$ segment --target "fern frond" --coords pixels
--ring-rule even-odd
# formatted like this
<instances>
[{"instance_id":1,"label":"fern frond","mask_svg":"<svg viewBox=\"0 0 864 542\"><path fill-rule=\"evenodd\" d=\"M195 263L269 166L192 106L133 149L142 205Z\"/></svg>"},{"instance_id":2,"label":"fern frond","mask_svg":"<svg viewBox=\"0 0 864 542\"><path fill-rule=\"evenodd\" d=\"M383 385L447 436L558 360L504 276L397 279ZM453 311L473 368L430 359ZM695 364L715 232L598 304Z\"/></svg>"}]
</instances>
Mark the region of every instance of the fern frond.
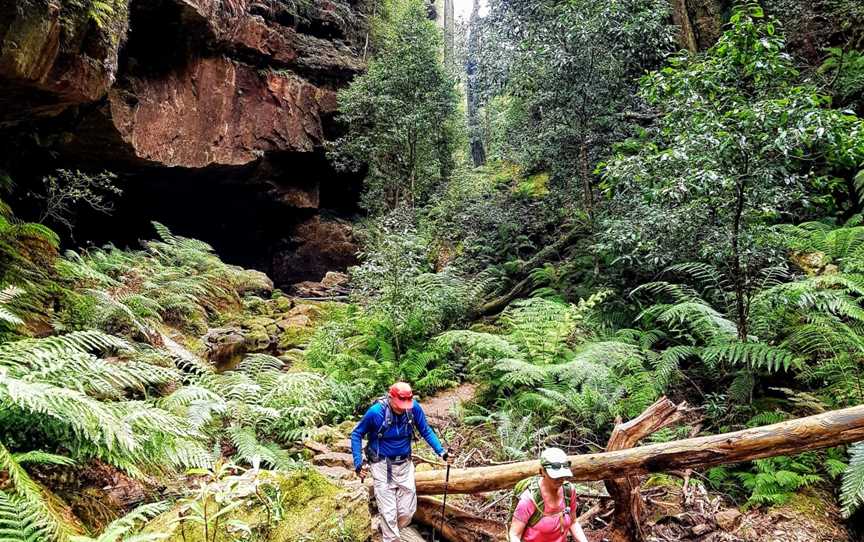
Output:
<instances>
[{"instance_id":1,"label":"fern frond","mask_svg":"<svg viewBox=\"0 0 864 542\"><path fill-rule=\"evenodd\" d=\"M266 371L281 371L285 365L283 361L276 357L264 354L250 354L245 357L238 366L237 370L253 376Z\"/></svg>"},{"instance_id":2,"label":"fern frond","mask_svg":"<svg viewBox=\"0 0 864 542\"><path fill-rule=\"evenodd\" d=\"M45 542L51 540L57 540L56 534L52 532L50 522L46 521L39 507L35 507L24 499L0 490L0 539L4 542Z\"/></svg>"},{"instance_id":3,"label":"fern frond","mask_svg":"<svg viewBox=\"0 0 864 542\"><path fill-rule=\"evenodd\" d=\"M168 510L168 503L163 501L141 505L130 512L107 525L100 536L93 538L85 536L70 536L70 542L134 542L153 542L166 539L167 535L163 533L155 533L140 535L134 537L130 536L149 520Z\"/></svg>"},{"instance_id":4,"label":"fern frond","mask_svg":"<svg viewBox=\"0 0 864 542\"><path fill-rule=\"evenodd\" d=\"M19 515L18 526L23 526L31 533L46 534L48 539L61 539L69 535L71 531L65 523L61 515L50 506L41 488L29 476L2 443L0 443L0 471L5 471L11 484L13 495L5 504L18 509ZM11 520L4 520L3 502L2 497L7 495L0 490L0 529L4 523L11 523Z\"/></svg>"},{"instance_id":5,"label":"fern frond","mask_svg":"<svg viewBox=\"0 0 864 542\"><path fill-rule=\"evenodd\" d=\"M859 442L849 448L849 463L847 468L843 475L843 479L840 498L842 509L842 513L845 518L849 518L864 502L864 443Z\"/></svg>"},{"instance_id":6,"label":"fern frond","mask_svg":"<svg viewBox=\"0 0 864 542\"><path fill-rule=\"evenodd\" d=\"M697 291L686 285L676 284L664 281L655 281L638 286L631 291L630 297L634 297L642 293L648 294L652 297L666 296L670 300L675 303L682 303L694 301L701 301L701 298Z\"/></svg>"},{"instance_id":7,"label":"fern frond","mask_svg":"<svg viewBox=\"0 0 864 542\"><path fill-rule=\"evenodd\" d=\"M673 376L677 373L682 362L687 359L697 356L699 351L696 347L680 345L665 349L661 354L653 359L652 363L658 383L663 390L671 383Z\"/></svg>"},{"instance_id":8,"label":"fern frond","mask_svg":"<svg viewBox=\"0 0 864 542\"><path fill-rule=\"evenodd\" d=\"M716 367L725 362L733 366L743 365L753 369L763 369L773 373L782 370L787 371L791 368L798 366L800 362L793 353L784 348L756 342L732 342L713 346L708 346L702 350L702 358L709 367Z\"/></svg>"}]
</instances>

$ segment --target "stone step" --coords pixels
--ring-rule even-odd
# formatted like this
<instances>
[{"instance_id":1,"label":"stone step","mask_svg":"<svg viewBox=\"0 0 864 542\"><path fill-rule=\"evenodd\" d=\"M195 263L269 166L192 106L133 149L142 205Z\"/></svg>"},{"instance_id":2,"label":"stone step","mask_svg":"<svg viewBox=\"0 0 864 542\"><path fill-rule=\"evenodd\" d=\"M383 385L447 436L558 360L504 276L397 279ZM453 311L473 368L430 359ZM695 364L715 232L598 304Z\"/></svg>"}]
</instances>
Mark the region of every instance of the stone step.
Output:
<instances>
[{"instance_id":1,"label":"stone step","mask_svg":"<svg viewBox=\"0 0 864 542\"><path fill-rule=\"evenodd\" d=\"M303 446L315 453L316 455L321 454L325 454L331 452L330 448L326 445L322 443L312 440L307 440L303 442Z\"/></svg>"},{"instance_id":2,"label":"stone step","mask_svg":"<svg viewBox=\"0 0 864 542\"><path fill-rule=\"evenodd\" d=\"M341 467L351 470L353 467L353 458L351 454L336 452L329 452L320 454L314 456L312 461L314 465L333 467Z\"/></svg>"},{"instance_id":3,"label":"stone step","mask_svg":"<svg viewBox=\"0 0 864 542\"><path fill-rule=\"evenodd\" d=\"M344 439L340 439L332 443L331 446L332 451L336 452L347 453L351 453L351 441L348 437Z\"/></svg>"},{"instance_id":4,"label":"stone step","mask_svg":"<svg viewBox=\"0 0 864 542\"><path fill-rule=\"evenodd\" d=\"M338 466L319 466L315 469L320 473L329 478L336 480L350 480L355 478L354 472L344 467Z\"/></svg>"}]
</instances>

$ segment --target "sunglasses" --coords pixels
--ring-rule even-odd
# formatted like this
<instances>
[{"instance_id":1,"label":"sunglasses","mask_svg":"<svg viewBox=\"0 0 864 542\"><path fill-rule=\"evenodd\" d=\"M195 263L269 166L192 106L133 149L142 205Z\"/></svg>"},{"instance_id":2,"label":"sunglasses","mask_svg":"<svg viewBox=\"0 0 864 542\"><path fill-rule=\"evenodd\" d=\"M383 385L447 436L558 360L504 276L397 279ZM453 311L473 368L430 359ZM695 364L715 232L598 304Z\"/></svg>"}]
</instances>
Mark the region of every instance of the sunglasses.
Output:
<instances>
[{"instance_id":1,"label":"sunglasses","mask_svg":"<svg viewBox=\"0 0 864 542\"><path fill-rule=\"evenodd\" d=\"M560 463L542 462L541 464L544 468L551 469L555 470L565 468L569 468L571 465L571 461L568 461Z\"/></svg>"}]
</instances>

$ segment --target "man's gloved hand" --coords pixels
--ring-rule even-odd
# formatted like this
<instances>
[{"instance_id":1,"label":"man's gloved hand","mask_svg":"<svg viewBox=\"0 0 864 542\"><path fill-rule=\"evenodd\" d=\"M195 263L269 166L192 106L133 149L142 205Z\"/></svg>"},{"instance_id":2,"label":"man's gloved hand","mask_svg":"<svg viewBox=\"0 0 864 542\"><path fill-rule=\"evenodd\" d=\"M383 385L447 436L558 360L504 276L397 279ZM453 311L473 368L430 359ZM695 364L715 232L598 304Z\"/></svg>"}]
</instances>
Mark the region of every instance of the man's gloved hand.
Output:
<instances>
[{"instance_id":1,"label":"man's gloved hand","mask_svg":"<svg viewBox=\"0 0 864 542\"><path fill-rule=\"evenodd\" d=\"M364 481L369 472L369 469L368 464L364 463L360 468L355 471L357 475L361 481L362 482Z\"/></svg>"},{"instance_id":2,"label":"man's gloved hand","mask_svg":"<svg viewBox=\"0 0 864 542\"><path fill-rule=\"evenodd\" d=\"M449 451L447 451L445 450L441 457L445 462L449 464L451 462L450 457Z\"/></svg>"}]
</instances>

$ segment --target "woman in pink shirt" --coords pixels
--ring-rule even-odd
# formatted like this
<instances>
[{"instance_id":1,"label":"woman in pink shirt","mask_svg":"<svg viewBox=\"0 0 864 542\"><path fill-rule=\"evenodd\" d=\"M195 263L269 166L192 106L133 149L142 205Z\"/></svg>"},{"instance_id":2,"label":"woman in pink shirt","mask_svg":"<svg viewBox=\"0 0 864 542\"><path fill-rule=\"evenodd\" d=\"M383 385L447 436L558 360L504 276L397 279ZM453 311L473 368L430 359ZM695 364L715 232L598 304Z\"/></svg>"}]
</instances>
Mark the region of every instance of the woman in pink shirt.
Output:
<instances>
[{"instance_id":1,"label":"woman in pink shirt","mask_svg":"<svg viewBox=\"0 0 864 542\"><path fill-rule=\"evenodd\" d=\"M541 467L539 479L533 482L521 495L515 510L509 532L509 542L566 542L568 531L576 542L588 542L581 527L576 519L577 501L574 486L565 483L565 479L573 476L569 468L570 463L564 451L557 448L547 448L540 456Z\"/></svg>"}]
</instances>

